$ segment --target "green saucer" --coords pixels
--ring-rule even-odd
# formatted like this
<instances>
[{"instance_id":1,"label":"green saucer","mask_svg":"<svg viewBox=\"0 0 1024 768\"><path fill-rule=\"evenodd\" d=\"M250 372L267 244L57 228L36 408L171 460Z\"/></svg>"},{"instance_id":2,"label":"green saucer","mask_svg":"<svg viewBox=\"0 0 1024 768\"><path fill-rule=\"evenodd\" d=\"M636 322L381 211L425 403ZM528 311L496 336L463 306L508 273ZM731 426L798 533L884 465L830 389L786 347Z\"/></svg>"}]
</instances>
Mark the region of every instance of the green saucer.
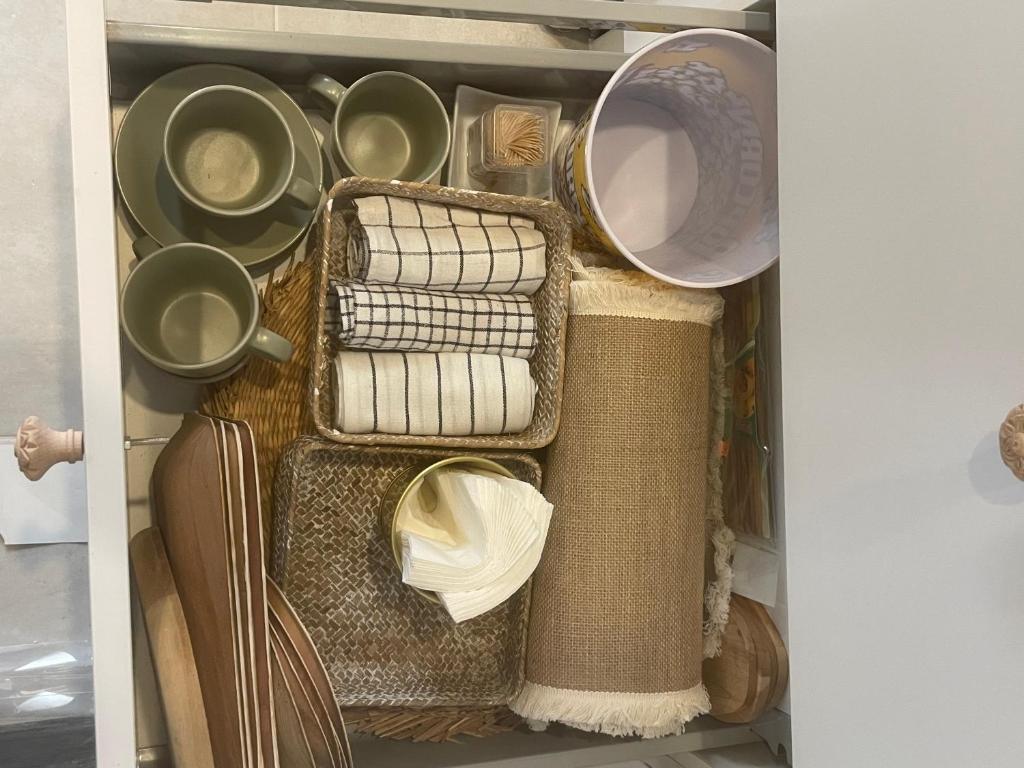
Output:
<instances>
[{"instance_id":1,"label":"green saucer","mask_svg":"<svg viewBox=\"0 0 1024 768\"><path fill-rule=\"evenodd\" d=\"M323 185L323 163L318 140L301 108L280 88L268 79L242 68L224 65L196 65L173 71L156 80L140 93L124 116L114 150L117 181L126 210L143 230L162 245L189 242L205 243L225 250L252 271L265 270L276 257L287 254L304 235L317 210L284 198L263 211L241 218L219 217L193 206L181 196L170 177L163 161L163 132L167 118L180 101L195 90L212 85L235 85L255 91L272 103L284 116L296 143L295 173L321 190Z\"/></svg>"}]
</instances>

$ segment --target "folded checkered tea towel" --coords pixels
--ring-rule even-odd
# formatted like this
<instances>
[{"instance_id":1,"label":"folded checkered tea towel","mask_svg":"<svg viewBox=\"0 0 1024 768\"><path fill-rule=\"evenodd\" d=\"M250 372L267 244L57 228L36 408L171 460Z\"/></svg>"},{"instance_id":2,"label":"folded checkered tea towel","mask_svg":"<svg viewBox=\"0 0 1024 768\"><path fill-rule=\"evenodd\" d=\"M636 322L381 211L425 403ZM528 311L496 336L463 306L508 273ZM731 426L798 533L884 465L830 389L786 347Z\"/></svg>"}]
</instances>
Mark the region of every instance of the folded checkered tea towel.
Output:
<instances>
[{"instance_id":1,"label":"folded checkered tea towel","mask_svg":"<svg viewBox=\"0 0 1024 768\"><path fill-rule=\"evenodd\" d=\"M536 319L529 299L521 295L477 294L435 291L401 286L331 281L325 326L341 343L350 348L436 352L474 352L522 358L531 358L536 345Z\"/></svg>"},{"instance_id":2,"label":"folded checkered tea towel","mask_svg":"<svg viewBox=\"0 0 1024 768\"><path fill-rule=\"evenodd\" d=\"M350 276L362 281L463 292L533 294L543 282L546 269L546 246L543 234L528 219L510 214L500 214L391 196L373 196L356 200L358 223L352 224L347 255Z\"/></svg>"},{"instance_id":3,"label":"folded checkered tea towel","mask_svg":"<svg viewBox=\"0 0 1024 768\"><path fill-rule=\"evenodd\" d=\"M342 351L334 360L335 424L345 433L379 433L425 435L469 435L523 432L532 420L536 388L526 359L469 353L386 352Z\"/></svg>"},{"instance_id":4,"label":"folded checkered tea towel","mask_svg":"<svg viewBox=\"0 0 1024 768\"><path fill-rule=\"evenodd\" d=\"M357 208L359 221L365 225L383 225L399 227L425 227L429 228L459 226L512 226L530 229L536 229L532 219L514 214L497 213L400 197L377 195L359 198L354 201Z\"/></svg>"}]
</instances>

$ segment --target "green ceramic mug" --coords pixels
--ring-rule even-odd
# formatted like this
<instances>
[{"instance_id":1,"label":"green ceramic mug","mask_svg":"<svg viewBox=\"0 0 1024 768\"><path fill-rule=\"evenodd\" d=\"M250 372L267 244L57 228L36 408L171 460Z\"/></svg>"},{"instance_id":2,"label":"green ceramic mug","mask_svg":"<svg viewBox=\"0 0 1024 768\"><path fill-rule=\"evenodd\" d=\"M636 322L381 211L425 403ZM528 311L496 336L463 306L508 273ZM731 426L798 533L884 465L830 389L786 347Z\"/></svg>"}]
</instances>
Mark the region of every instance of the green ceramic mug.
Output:
<instances>
[{"instance_id":1,"label":"green ceramic mug","mask_svg":"<svg viewBox=\"0 0 1024 768\"><path fill-rule=\"evenodd\" d=\"M256 286L246 269L227 253L211 246L195 243L183 243L161 248L152 239L144 238L135 244L135 250L142 258L128 276L121 293L121 323L127 339L147 360L166 371L185 377L209 379L229 371L251 352L280 363L291 359L292 345L288 340L258 325L260 301Z\"/></svg>"},{"instance_id":2,"label":"green ceramic mug","mask_svg":"<svg viewBox=\"0 0 1024 768\"><path fill-rule=\"evenodd\" d=\"M324 74L314 74L307 83L309 90L334 109L331 131L331 144L334 152L349 174L389 180L428 181L440 171L448 157L451 139L451 129L446 109L435 92L419 79L401 72L383 71L364 76L347 88Z\"/></svg>"},{"instance_id":3,"label":"green ceramic mug","mask_svg":"<svg viewBox=\"0 0 1024 768\"><path fill-rule=\"evenodd\" d=\"M192 204L215 215L230 217L247 216L266 209L284 196L294 199L305 208L316 208L321 192L308 181L295 174L295 142L287 123L275 106L263 96L249 89L231 85L216 85L199 89L185 97L170 114L164 129L164 159L168 173L181 194Z\"/></svg>"}]
</instances>

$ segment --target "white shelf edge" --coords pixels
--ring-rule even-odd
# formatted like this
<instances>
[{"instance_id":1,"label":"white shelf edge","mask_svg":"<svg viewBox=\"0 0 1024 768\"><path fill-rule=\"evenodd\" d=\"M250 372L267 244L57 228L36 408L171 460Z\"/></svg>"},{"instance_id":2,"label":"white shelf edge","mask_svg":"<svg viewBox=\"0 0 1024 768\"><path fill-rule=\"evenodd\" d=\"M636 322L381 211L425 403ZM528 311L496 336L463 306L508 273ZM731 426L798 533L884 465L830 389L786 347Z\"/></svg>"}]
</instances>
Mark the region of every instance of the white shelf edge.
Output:
<instances>
[{"instance_id":1,"label":"white shelf edge","mask_svg":"<svg viewBox=\"0 0 1024 768\"><path fill-rule=\"evenodd\" d=\"M135 764L135 721L131 613L128 555L128 532L116 258L114 195L111 167L111 136L107 60L103 0L77 0L66 4L69 97L76 263L77 269L83 422L86 439L85 465L87 485L89 583L96 734L96 765L106 768L133 768Z\"/></svg>"},{"instance_id":2,"label":"white shelf edge","mask_svg":"<svg viewBox=\"0 0 1024 768\"><path fill-rule=\"evenodd\" d=\"M269 0L239 0L245 3L285 5L343 10L438 16L598 29L623 28L651 31L669 31L705 27L721 28L758 36L771 36L774 31L772 16L766 12L707 8L698 6L652 5L641 3L612 2L608 0L518 0L514 3L499 4L491 0Z\"/></svg>"},{"instance_id":3,"label":"white shelf edge","mask_svg":"<svg viewBox=\"0 0 1024 768\"><path fill-rule=\"evenodd\" d=\"M389 39L331 34L296 33L283 31L204 28L107 20L106 24L107 44L113 47L141 47L290 55L337 59L390 60L493 67L518 67L538 70L553 69L611 73L628 57L618 52L549 48L522 48L471 43ZM757 734L748 725L726 725L703 718L694 722L686 733L673 737L644 741L595 736L594 742L571 748L481 761L451 763L466 768L577 768L759 741ZM693 23L678 28L708 26L739 31L756 35L772 31L769 14L658 6L648 8L688 14ZM419 0L393 0L333 3L328 0L286 0L275 4L368 11L411 12L399 10L402 5L415 8L412 13L437 4ZM564 19L564 7L610 10L638 7L601 0L572 0L568 3L519 1L515 15L523 16L523 9L544 6L549 10L539 23L555 23L556 15L550 8L558 7L558 18ZM444 7L483 6L479 2L449 0ZM460 18L508 18L504 11L488 17L462 12ZM399 743L421 753L434 745ZM544 734L519 734L520 739L545 738ZM764 18L739 20L744 26L738 28L736 15ZM537 15L515 20L538 23ZM734 17L730 20L709 14L724 14Z\"/></svg>"},{"instance_id":4,"label":"white shelf edge","mask_svg":"<svg viewBox=\"0 0 1024 768\"><path fill-rule=\"evenodd\" d=\"M359 735L352 735L353 752L357 763L364 765L387 765L391 768L588 768L632 761L640 761L708 749L763 741L757 730L788 729L789 716L774 709L752 724L727 724L716 721L709 716L699 718L688 724L685 732L679 735L653 739L619 738L556 726L545 732L535 733L516 731L471 741L472 749L467 749L467 744L432 744L395 741Z\"/></svg>"},{"instance_id":5,"label":"white shelf edge","mask_svg":"<svg viewBox=\"0 0 1024 768\"><path fill-rule=\"evenodd\" d=\"M521 67L535 69L562 69L613 73L628 57L623 53L557 48L522 48L471 43L426 41L262 30L242 30L146 24L134 22L107 21L107 38L110 46L156 46L211 50L259 52L265 54L284 54L367 60L400 58L407 61L495 67Z\"/></svg>"}]
</instances>

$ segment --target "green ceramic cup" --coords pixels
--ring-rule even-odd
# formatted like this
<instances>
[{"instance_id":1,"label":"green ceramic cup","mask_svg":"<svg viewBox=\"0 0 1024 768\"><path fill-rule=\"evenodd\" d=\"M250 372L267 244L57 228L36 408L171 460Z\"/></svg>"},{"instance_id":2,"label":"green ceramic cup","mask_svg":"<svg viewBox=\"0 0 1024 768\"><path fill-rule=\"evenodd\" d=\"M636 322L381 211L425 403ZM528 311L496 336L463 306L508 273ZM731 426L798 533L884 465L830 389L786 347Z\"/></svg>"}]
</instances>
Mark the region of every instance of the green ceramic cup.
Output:
<instances>
[{"instance_id":1,"label":"green ceramic cup","mask_svg":"<svg viewBox=\"0 0 1024 768\"><path fill-rule=\"evenodd\" d=\"M446 109L435 92L419 79L401 72L383 71L364 76L347 88L326 75L315 73L306 84L310 91L334 109L331 131L332 149L349 174L388 180L427 181L440 171L450 153L451 129Z\"/></svg>"},{"instance_id":2,"label":"green ceramic cup","mask_svg":"<svg viewBox=\"0 0 1024 768\"><path fill-rule=\"evenodd\" d=\"M251 353L279 362L291 359L292 345L286 339L258 325L260 301L256 286L244 267L224 251L203 244L184 243L161 248L150 238L135 242L135 251L142 258L126 279L121 296L121 323L127 339L151 363L171 373L190 378L209 379L228 371Z\"/></svg>"},{"instance_id":3,"label":"green ceramic cup","mask_svg":"<svg viewBox=\"0 0 1024 768\"><path fill-rule=\"evenodd\" d=\"M266 209L284 196L290 197L306 208L316 208L321 193L309 182L295 174L295 142L287 123L276 107L255 91L232 85L216 85L199 89L183 99L172 112L166 123L163 139L164 160L169 174L179 191L190 203L212 214L228 217L247 216Z\"/></svg>"}]
</instances>

